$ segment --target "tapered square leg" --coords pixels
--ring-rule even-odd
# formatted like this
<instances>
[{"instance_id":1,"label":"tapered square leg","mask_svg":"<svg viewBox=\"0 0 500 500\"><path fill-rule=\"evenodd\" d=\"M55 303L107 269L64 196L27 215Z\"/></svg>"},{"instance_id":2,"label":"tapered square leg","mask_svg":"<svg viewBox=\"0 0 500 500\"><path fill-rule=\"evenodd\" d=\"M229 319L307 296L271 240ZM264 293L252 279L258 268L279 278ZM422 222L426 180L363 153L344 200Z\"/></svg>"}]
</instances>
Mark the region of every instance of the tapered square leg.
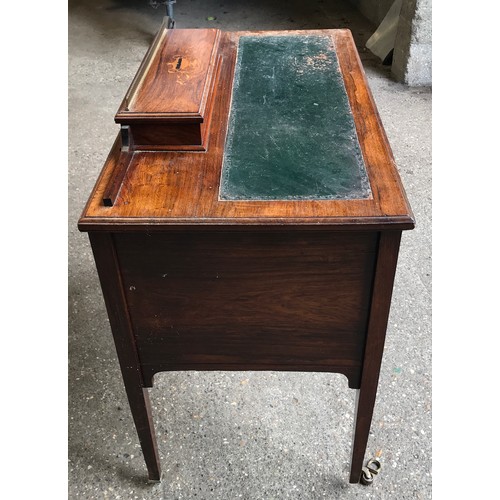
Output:
<instances>
[{"instance_id":1,"label":"tapered square leg","mask_svg":"<svg viewBox=\"0 0 500 500\"><path fill-rule=\"evenodd\" d=\"M148 389L145 388L134 335L130 320L127 303L124 296L121 278L112 234L106 233L89 233L90 239L98 272L119 362L130 407L144 456L150 480L159 481L161 476L160 464L151 412Z\"/></svg>"},{"instance_id":2,"label":"tapered square leg","mask_svg":"<svg viewBox=\"0 0 500 500\"><path fill-rule=\"evenodd\" d=\"M140 387L136 387L126 386L126 390L130 407L148 471L148 478L153 481L160 481L161 474L160 463L151 411L148 389Z\"/></svg>"},{"instance_id":3,"label":"tapered square leg","mask_svg":"<svg viewBox=\"0 0 500 500\"><path fill-rule=\"evenodd\" d=\"M380 234L372 300L370 311L362 370L360 387L357 391L354 430L351 460L350 483L357 483L360 479L373 413L376 397L390 307L400 241L401 232L395 231Z\"/></svg>"},{"instance_id":4,"label":"tapered square leg","mask_svg":"<svg viewBox=\"0 0 500 500\"><path fill-rule=\"evenodd\" d=\"M376 387L375 391L368 389L364 390L362 388L357 391L355 415L354 432L352 447L351 466L349 483L358 483L360 478L370 429L376 394Z\"/></svg>"}]
</instances>

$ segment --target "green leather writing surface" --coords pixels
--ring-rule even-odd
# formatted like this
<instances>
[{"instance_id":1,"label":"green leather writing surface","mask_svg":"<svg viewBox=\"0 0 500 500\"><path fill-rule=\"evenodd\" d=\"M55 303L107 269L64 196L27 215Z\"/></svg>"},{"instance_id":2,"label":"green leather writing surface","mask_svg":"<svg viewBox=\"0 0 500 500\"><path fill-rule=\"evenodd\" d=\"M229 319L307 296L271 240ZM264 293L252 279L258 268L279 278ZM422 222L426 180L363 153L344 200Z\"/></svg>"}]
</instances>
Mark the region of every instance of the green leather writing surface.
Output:
<instances>
[{"instance_id":1,"label":"green leather writing surface","mask_svg":"<svg viewBox=\"0 0 500 500\"><path fill-rule=\"evenodd\" d=\"M371 192L346 92L331 39L327 36L309 35L285 35L281 36L242 36L239 41L231 108L221 176L220 200L353 199L370 197Z\"/></svg>"}]
</instances>

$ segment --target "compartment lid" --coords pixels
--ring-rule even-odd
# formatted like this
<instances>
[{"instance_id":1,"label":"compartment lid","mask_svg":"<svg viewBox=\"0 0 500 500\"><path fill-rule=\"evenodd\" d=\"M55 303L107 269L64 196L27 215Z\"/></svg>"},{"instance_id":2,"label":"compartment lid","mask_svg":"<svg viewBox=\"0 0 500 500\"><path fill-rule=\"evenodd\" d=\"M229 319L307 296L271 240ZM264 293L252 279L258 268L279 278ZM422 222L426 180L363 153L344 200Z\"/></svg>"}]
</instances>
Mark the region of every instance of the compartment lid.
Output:
<instances>
[{"instance_id":1,"label":"compartment lid","mask_svg":"<svg viewBox=\"0 0 500 500\"><path fill-rule=\"evenodd\" d=\"M158 33L135 77L115 117L117 123L126 124L160 122L181 122L202 123L206 118L207 105L210 101L215 75L220 29L186 29L180 30L163 28Z\"/></svg>"}]
</instances>

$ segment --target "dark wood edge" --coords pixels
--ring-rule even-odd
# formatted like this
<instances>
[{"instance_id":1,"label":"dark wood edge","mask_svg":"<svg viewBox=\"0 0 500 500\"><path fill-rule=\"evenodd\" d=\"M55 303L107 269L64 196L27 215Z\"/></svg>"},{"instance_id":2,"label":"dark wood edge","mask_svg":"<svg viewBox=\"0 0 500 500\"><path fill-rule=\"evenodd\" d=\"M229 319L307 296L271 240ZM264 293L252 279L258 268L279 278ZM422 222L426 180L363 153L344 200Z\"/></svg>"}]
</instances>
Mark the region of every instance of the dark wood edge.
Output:
<instances>
[{"instance_id":1,"label":"dark wood edge","mask_svg":"<svg viewBox=\"0 0 500 500\"><path fill-rule=\"evenodd\" d=\"M122 124L160 124L165 123L169 124L174 123L203 123L204 119L202 115L197 112L176 113L178 112L171 113L135 112L127 112L124 114L115 116L115 122Z\"/></svg>"},{"instance_id":2,"label":"dark wood edge","mask_svg":"<svg viewBox=\"0 0 500 500\"><path fill-rule=\"evenodd\" d=\"M310 230L343 231L364 230L368 231L379 230L409 230L414 228L414 222L410 217L400 216L399 217L347 218L340 217L324 218L301 218L267 219L260 217L235 219L229 220L222 218L200 218L195 221L191 219L177 219L115 218L111 221L107 218L81 217L78 224L79 230L83 232L88 231L109 231L116 232L141 230L146 231L194 230L212 230L217 226L221 231L232 230L272 230Z\"/></svg>"},{"instance_id":3,"label":"dark wood edge","mask_svg":"<svg viewBox=\"0 0 500 500\"><path fill-rule=\"evenodd\" d=\"M134 152L142 153L147 152L155 153L176 152L184 152L189 153L196 152L200 152L202 153L207 151L207 148L203 145L167 145L163 146L149 145L143 145L139 144L134 146Z\"/></svg>"},{"instance_id":4,"label":"dark wood edge","mask_svg":"<svg viewBox=\"0 0 500 500\"><path fill-rule=\"evenodd\" d=\"M171 364L159 367L142 366L143 376L145 387L153 387L154 376L158 373L177 371L272 371L310 373L322 372L325 373L334 373L346 376L349 389L359 389L361 376L359 367L350 367L319 365L285 365L279 364L273 365L234 363L236 364L225 363L219 364L210 363L204 364Z\"/></svg>"}]
</instances>

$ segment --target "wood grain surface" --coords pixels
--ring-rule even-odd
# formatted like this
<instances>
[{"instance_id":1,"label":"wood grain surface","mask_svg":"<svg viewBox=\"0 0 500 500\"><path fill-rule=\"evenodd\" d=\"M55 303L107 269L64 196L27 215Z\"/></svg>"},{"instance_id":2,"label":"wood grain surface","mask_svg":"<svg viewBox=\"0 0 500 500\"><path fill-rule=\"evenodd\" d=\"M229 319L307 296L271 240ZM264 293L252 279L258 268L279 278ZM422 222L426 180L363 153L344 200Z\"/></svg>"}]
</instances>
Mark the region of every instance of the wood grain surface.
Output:
<instances>
[{"instance_id":1,"label":"wood grain surface","mask_svg":"<svg viewBox=\"0 0 500 500\"><path fill-rule=\"evenodd\" d=\"M223 225L229 228L245 227L249 225L306 226L310 227L327 226L331 229L410 229L414 227L414 220L401 183L390 148L366 80L351 34L348 30L308 30L302 31L221 33L218 52L221 58L220 77L214 90L214 103L206 152L156 152L134 151L115 204L111 207L104 206L102 197L119 163L120 150L116 150L107 162L79 222L80 230L153 230L192 226L199 228L215 225ZM223 201L219 199L220 178L230 104L236 52L239 37L244 34L258 35L259 33L280 35L319 34L330 36L334 44L345 84L373 196L367 199L340 200L234 201Z\"/></svg>"},{"instance_id":2,"label":"wood grain surface","mask_svg":"<svg viewBox=\"0 0 500 500\"><path fill-rule=\"evenodd\" d=\"M349 379L351 388L358 386L370 300L372 276L378 240L378 233L298 232L255 232L214 231L210 232L118 233L113 236L141 363L147 381L148 374L181 366L195 369L200 365L221 369L218 365L232 366L236 369L266 369L279 365L308 370L311 365L330 371L344 373Z\"/></svg>"},{"instance_id":3,"label":"wood grain surface","mask_svg":"<svg viewBox=\"0 0 500 500\"><path fill-rule=\"evenodd\" d=\"M133 123L138 121L151 120L156 122L167 121L179 121L202 122L209 97L217 59L220 31L216 29L184 29L180 30L167 30L150 61L136 77L139 81L133 93L125 99L115 117L116 123Z\"/></svg>"}]
</instances>

